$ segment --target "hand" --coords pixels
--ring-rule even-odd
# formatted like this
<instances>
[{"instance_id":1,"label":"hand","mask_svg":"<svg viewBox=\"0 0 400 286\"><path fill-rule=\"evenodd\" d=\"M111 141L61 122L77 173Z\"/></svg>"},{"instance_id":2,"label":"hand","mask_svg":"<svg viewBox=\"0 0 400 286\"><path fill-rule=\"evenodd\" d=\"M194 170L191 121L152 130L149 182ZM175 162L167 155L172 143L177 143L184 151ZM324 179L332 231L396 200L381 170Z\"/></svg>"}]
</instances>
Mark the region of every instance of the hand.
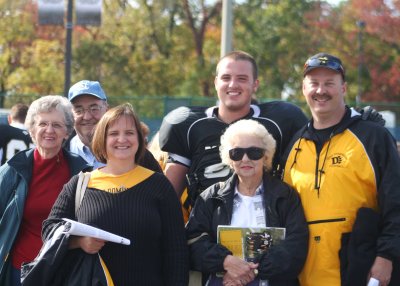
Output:
<instances>
[{"instance_id":1,"label":"hand","mask_svg":"<svg viewBox=\"0 0 400 286\"><path fill-rule=\"evenodd\" d=\"M384 126L386 122L383 118L381 114L370 106L367 106L361 109L357 109L361 114L362 121L363 120L369 120L375 122L377 122L379 125Z\"/></svg>"},{"instance_id":2,"label":"hand","mask_svg":"<svg viewBox=\"0 0 400 286\"><path fill-rule=\"evenodd\" d=\"M73 248L80 248L84 251L89 254L93 254L98 253L105 244L105 241L96 238L84 236L74 236L70 238L69 248L70 246L71 250Z\"/></svg>"},{"instance_id":3,"label":"hand","mask_svg":"<svg viewBox=\"0 0 400 286\"><path fill-rule=\"evenodd\" d=\"M378 280L379 280L379 285L381 286L385 286L389 285L391 277L392 269L392 261L389 260L378 256L375 260L368 277L368 282L371 277L372 277Z\"/></svg>"},{"instance_id":4,"label":"hand","mask_svg":"<svg viewBox=\"0 0 400 286\"><path fill-rule=\"evenodd\" d=\"M226 272L223 278L223 285L235 286L239 286L246 285L255 279L255 271L258 267L258 264L253 263L249 263L239 258L235 257L229 254L224 261L224 268Z\"/></svg>"}]
</instances>

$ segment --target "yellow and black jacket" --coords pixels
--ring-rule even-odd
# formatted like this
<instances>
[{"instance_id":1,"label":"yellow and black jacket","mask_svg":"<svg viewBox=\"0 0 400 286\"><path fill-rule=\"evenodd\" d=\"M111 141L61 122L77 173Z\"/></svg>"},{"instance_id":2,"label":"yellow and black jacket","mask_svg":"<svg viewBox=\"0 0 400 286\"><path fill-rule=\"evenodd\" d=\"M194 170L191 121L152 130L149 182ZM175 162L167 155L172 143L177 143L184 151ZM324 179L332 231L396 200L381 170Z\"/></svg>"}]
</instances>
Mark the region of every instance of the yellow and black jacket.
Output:
<instances>
[{"instance_id":1,"label":"yellow and black jacket","mask_svg":"<svg viewBox=\"0 0 400 286\"><path fill-rule=\"evenodd\" d=\"M371 121L361 120L360 114L352 109L346 107L346 114L339 124L334 128L327 142L323 144L321 151L317 153L316 143L317 139L312 127L312 122L299 131L293 139L285 156L286 160L284 175L284 181L295 188L299 192L304 209L310 232L309 249L307 261L300 276L301 285L312 286L316 285L333 286L341 285L340 278L340 262L338 253L341 247L341 240L342 234L351 232L358 209L362 207L372 208L380 213L380 225L381 229L377 242L377 255L393 260L398 260L400 256L400 161L393 138L388 130Z\"/></svg>"}]
</instances>

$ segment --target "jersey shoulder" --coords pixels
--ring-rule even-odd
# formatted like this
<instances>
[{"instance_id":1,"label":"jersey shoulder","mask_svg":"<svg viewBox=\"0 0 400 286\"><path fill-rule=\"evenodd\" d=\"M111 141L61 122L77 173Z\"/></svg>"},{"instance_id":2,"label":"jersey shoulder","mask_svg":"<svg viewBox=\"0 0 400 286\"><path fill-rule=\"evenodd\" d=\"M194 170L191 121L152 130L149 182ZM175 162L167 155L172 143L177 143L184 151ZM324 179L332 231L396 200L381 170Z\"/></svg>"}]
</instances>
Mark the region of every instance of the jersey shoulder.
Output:
<instances>
[{"instance_id":1,"label":"jersey shoulder","mask_svg":"<svg viewBox=\"0 0 400 286\"><path fill-rule=\"evenodd\" d=\"M268 102L260 104L258 106L260 110L260 117L268 118L281 123L288 126L294 126L294 129L297 130L308 122L308 119L300 107L292 103L283 101L271 101L273 102Z\"/></svg>"},{"instance_id":2,"label":"jersey shoulder","mask_svg":"<svg viewBox=\"0 0 400 286\"><path fill-rule=\"evenodd\" d=\"M27 144L31 143L32 141L28 131L21 129L8 125L0 125L0 135L1 133L0 140L0 145L3 145L14 139L23 141Z\"/></svg>"},{"instance_id":3,"label":"jersey shoulder","mask_svg":"<svg viewBox=\"0 0 400 286\"><path fill-rule=\"evenodd\" d=\"M168 125L172 125L185 124L190 123L200 118L207 116L206 113L207 107L187 107L183 106L175 109L169 112L164 118L162 124Z\"/></svg>"},{"instance_id":4,"label":"jersey shoulder","mask_svg":"<svg viewBox=\"0 0 400 286\"><path fill-rule=\"evenodd\" d=\"M160 128L159 135L159 141L161 149L168 152L176 153L175 149L178 149L178 151L187 140L187 134L190 128L196 121L200 120L209 116L207 107L180 107L173 110L166 115L163 120Z\"/></svg>"},{"instance_id":5,"label":"jersey shoulder","mask_svg":"<svg viewBox=\"0 0 400 286\"><path fill-rule=\"evenodd\" d=\"M260 109L261 113L278 112L291 112L300 113L304 115L303 111L296 105L292 103L284 101L270 101L272 102L267 102L257 105Z\"/></svg>"}]
</instances>

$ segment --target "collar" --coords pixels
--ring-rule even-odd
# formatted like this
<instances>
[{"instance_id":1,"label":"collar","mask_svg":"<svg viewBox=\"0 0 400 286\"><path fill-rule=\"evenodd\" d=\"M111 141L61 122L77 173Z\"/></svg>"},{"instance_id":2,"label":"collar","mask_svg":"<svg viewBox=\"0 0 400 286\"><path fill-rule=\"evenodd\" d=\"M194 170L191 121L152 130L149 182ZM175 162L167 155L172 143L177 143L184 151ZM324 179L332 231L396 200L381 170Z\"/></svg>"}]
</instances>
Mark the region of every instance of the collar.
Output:
<instances>
[{"instance_id":1,"label":"collar","mask_svg":"<svg viewBox=\"0 0 400 286\"><path fill-rule=\"evenodd\" d=\"M22 123L17 122L13 122L9 125L14 127L16 128L24 130L27 130L24 124Z\"/></svg>"},{"instance_id":2,"label":"collar","mask_svg":"<svg viewBox=\"0 0 400 286\"><path fill-rule=\"evenodd\" d=\"M361 114L354 109L346 105L346 109L345 113L343 117L338 124L337 124L332 133L332 136L341 133L345 130L356 121L361 120ZM311 119L303 131L301 131L301 136L299 137L303 137L309 140L313 140L314 133L312 129L313 129L313 119Z\"/></svg>"},{"instance_id":3,"label":"collar","mask_svg":"<svg viewBox=\"0 0 400 286\"><path fill-rule=\"evenodd\" d=\"M71 140L70 147L72 148L70 148L71 150L76 148L76 149L81 151L83 152L85 146L79 137L77 133Z\"/></svg>"},{"instance_id":4,"label":"collar","mask_svg":"<svg viewBox=\"0 0 400 286\"><path fill-rule=\"evenodd\" d=\"M237 120L244 119L249 119L255 117L259 117L261 112L259 106L255 105L250 105L250 110L248 114L244 117ZM213 117L218 118L218 110L219 110L218 106L213 106L206 109L205 113L208 118L209 118Z\"/></svg>"},{"instance_id":5,"label":"collar","mask_svg":"<svg viewBox=\"0 0 400 286\"><path fill-rule=\"evenodd\" d=\"M255 192L254 196L261 195L265 194L264 193L264 187L263 180L257 188ZM236 184L235 188L235 192L234 197L236 197L239 193L238 188L238 184Z\"/></svg>"},{"instance_id":6,"label":"collar","mask_svg":"<svg viewBox=\"0 0 400 286\"><path fill-rule=\"evenodd\" d=\"M105 166L106 165L102 163L97 160L88 146L84 145L77 134L71 139L70 143L70 147L69 150L74 153L78 154L80 156L88 163L93 166L94 169Z\"/></svg>"}]
</instances>

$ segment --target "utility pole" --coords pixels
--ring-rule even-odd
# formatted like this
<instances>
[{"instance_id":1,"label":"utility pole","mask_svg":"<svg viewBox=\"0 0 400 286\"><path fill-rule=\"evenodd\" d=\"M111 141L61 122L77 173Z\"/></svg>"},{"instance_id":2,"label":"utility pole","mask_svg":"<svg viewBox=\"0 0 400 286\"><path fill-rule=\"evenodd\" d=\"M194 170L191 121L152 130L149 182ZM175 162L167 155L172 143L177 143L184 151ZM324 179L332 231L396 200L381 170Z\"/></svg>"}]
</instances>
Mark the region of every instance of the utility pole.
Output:
<instances>
[{"instance_id":1,"label":"utility pole","mask_svg":"<svg viewBox=\"0 0 400 286\"><path fill-rule=\"evenodd\" d=\"M73 21L73 0L68 0L67 11L66 35L66 39L65 60L65 71L64 92L64 96L68 98L68 93L70 85L71 79L71 72L72 50L72 43Z\"/></svg>"},{"instance_id":2,"label":"utility pole","mask_svg":"<svg viewBox=\"0 0 400 286\"><path fill-rule=\"evenodd\" d=\"M362 90L363 92L362 83L362 73L364 60L363 59L363 30L367 24L363 21L360 20L356 22L356 24L358 28L358 90L356 98L356 106L359 107L361 102Z\"/></svg>"},{"instance_id":3,"label":"utility pole","mask_svg":"<svg viewBox=\"0 0 400 286\"><path fill-rule=\"evenodd\" d=\"M223 0L222 5L222 23L221 44L221 57L232 51L232 32L233 6L232 8L233 4L232 5L233 0Z\"/></svg>"}]
</instances>

